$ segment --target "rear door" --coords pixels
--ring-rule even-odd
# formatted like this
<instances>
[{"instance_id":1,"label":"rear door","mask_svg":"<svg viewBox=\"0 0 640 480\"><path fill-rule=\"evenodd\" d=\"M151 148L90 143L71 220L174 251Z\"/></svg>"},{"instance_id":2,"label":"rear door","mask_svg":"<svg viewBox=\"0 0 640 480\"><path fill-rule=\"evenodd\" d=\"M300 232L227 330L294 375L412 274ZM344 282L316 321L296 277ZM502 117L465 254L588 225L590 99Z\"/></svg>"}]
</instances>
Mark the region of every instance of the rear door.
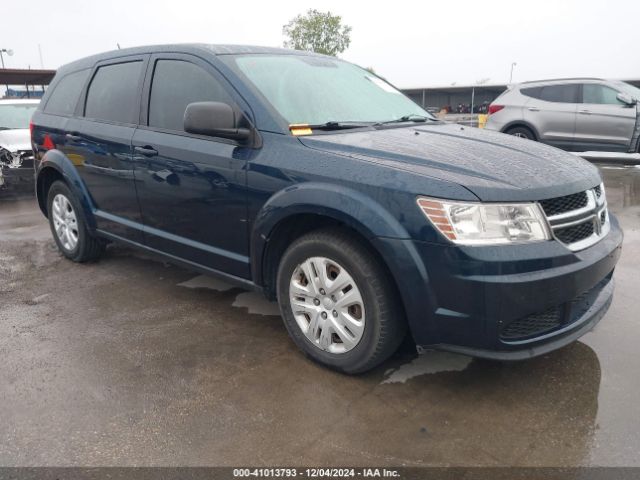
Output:
<instances>
[{"instance_id":1,"label":"rear door","mask_svg":"<svg viewBox=\"0 0 640 480\"><path fill-rule=\"evenodd\" d=\"M595 83L582 84L582 104L579 106L576 125L576 143L580 150L587 151L591 150L600 151L622 151L626 152L629 148L636 121L636 106L629 106L617 99L619 91L606 85Z\"/></svg>"},{"instance_id":2,"label":"rear door","mask_svg":"<svg viewBox=\"0 0 640 480\"><path fill-rule=\"evenodd\" d=\"M65 152L75 165L87 188L97 210L95 214L98 229L125 239L142 243L142 227L140 221L140 210L137 202L131 142L139 113L140 97L145 69L148 55L127 57L99 63L93 70L90 81L74 118L70 118L66 126Z\"/></svg>"},{"instance_id":3,"label":"rear door","mask_svg":"<svg viewBox=\"0 0 640 480\"><path fill-rule=\"evenodd\" d=\"M576 119L579 99L579 84L563 84L559 85L549 85L536 87L522 88L521 93L532 98L523 110L523 119L536 128L540 141L563 149L572 150L574 146Z\"/></svg>"},{"instance_id":4,"label":"rear door","mask_svg":"<svg viewBox=\"0 0 640 480\"><path fill-rule=\"evenodd\" d=\"M185 109L189 103L204 101L224 102L236 107L242 101L230 86L211 65L194 56L179 54L159 54L151 57L144 89L144 98L139 127L133 138L135 168L138 196L145 228L145 240L148 246L182 259L239 277L249 278L246 183L246 164L252 149L230 140L186 133L183 128Z\"/></svg>"}]
</instances>

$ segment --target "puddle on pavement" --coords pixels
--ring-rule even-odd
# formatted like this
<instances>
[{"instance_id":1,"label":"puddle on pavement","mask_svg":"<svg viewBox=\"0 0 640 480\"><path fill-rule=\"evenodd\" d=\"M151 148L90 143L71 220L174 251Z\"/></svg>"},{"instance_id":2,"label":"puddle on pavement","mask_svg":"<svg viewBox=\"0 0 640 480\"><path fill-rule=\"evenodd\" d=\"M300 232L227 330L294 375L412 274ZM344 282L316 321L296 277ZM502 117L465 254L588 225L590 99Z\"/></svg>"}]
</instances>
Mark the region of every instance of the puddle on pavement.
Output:
<instances>
[{"instance_id":1,"label":"puddle on pavement","mask_svg":"<svg viewBox=\"0 0 640 480\"><path fill-rule=\"evenodd\" d=\"M448 352L428 351L415 358L410 362L399 367L385 372L386 379L381 382L382 384L397 383L404 383L410 379L418 376L437 373L455 371L462 371L466 369L472 361L471 357Z\"/></svg>"},{"instance_id":2,"label":"puddle on pavement","mask_svg":"<svg viewBox=\"0 0 640 480\"><path fill-rule=\"evenodd\" d=\"M237 296L232 305L234 307L247 308L249 313L270 316L279 316L280 312L277 303L268 301L260 292L243 292Z\"/></svg>"},{"instance_id":3,"label":"puddle on pavement","mask_svg":"<svg viewBox=\"0 0 640 480\"><path fill-rule=\"evenodd\" d=\"M233 288L233 286L227 283L209 276L204 275L200 275L178 284L178 286L189 288L205 288L217 291L227 291Z\"/></svg>"},{"instance_id":4,"label":"puddle on pavement","mask_svg":"<svg viewBox=\"0 0 640 480\"><path fill-rule=\"evenodd\" d=\"M268 316L279 316L280 312L277 303L268 301L260 292L245 292L238 293L232 304L232 307L241 308L248 308L248 313ZM200 275L183 282L176 285L188 288L205 288L221 292L230 290L236 287L223 281L204 275Z\"/></svg>"},{"instance_id":5,"label":"puddle on pavement","mask_svg":"<svg viewBox=\"0 0 640 480\"><path fill-rule=\"evenodd\" d=\"M640 166L628 167L606 166L600 165L600 171L606 186L606 190L607 202L612 209L616 209L638 205L640 204Z\"/></svg>"}]
</instances>

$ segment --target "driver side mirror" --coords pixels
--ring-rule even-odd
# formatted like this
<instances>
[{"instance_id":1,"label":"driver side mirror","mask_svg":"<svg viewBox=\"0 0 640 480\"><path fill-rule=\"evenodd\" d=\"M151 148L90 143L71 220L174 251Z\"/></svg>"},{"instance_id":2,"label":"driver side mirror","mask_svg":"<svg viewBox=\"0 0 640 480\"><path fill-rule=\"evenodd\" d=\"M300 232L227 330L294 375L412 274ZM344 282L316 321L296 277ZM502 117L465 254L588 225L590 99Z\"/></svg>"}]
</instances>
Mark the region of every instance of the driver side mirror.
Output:
<instances>
[{"instance_id":1,"label":"driver side mirror","mask_svg":"<svg viewBox=\"0 0 640 480\"><path fill-rule=\"evenodd\" d=\"M637 101L636 99L625 93L618 93L616 97L619 101L623 103L627 106L631 106L636 105Z\"/></svg>"},{"instance_id":2,"label":"driver side mirror","mask_svg":"<svg viewBox=\"0 0 640 480\"><path fill-rule=\"evenodd\" d=\"M196 102L188 104L184 116L184 130L189 133L230 139L240 141L246 140L251 136L251 131L247 128L240 128L238 119L235 111L230 105L220 102Z\"/></svg>"}]
</instances>

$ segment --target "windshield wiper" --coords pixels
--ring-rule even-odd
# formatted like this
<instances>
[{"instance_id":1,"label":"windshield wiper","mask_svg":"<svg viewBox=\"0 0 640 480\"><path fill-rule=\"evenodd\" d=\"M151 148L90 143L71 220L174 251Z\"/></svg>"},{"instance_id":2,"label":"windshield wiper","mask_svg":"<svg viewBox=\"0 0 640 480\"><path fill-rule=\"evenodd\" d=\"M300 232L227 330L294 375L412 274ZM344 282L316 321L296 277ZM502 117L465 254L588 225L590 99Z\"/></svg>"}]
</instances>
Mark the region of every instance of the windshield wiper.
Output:
<instances>
[{"instance_id":1,"label":"windshield wiper","mask_svg":"<svg viewBox=\"0 0 640 480\"><path fill-rule=\"evenodd\" d=\"M437 119L430 117L417 114L409 114L396 119L380 122L375 123L374 126L384 125L398 123L409 122L424 123L428 121L438 121Z\"/></svg>"}]
</instances>

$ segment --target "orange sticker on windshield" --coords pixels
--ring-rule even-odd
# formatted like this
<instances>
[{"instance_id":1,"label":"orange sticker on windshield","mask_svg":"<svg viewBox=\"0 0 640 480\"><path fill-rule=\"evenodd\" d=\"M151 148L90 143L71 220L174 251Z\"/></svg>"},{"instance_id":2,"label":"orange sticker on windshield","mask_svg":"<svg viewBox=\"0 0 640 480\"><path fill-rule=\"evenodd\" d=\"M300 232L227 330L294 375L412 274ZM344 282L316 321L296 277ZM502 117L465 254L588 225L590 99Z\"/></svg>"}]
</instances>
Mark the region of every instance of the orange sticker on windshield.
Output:
<instances>
[{"instance_id":1,"label":"orange sticker on windshield","mask_svg":"<svg viewBox=\"0 0 640 480\"><path fill-rule=\"evenodd\" d=\"M291 124L289 127L292 134L296 136L307 135L311 135L312 131L308 124Z\"/></svg>"}]
</instances>

